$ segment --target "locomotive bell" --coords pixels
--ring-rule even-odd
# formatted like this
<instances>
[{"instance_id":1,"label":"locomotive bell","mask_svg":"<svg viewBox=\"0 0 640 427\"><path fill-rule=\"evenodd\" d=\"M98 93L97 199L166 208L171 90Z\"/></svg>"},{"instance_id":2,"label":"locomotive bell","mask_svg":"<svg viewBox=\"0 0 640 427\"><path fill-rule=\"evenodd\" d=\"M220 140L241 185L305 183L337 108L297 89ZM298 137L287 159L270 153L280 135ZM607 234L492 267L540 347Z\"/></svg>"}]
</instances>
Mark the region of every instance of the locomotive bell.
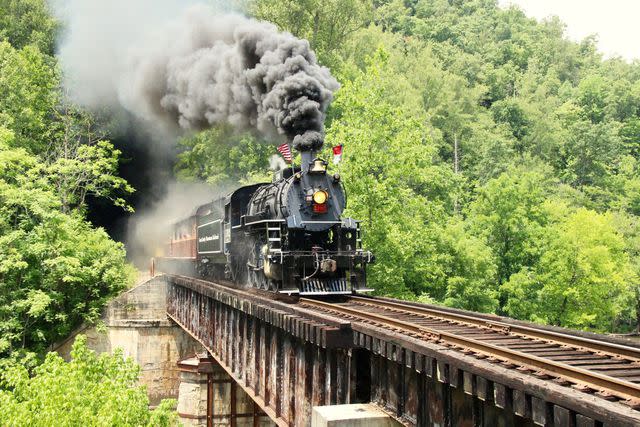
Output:
<instances>
[{"instance_id":1,"label":"locomotive bell","mask_svg":"<svg viewBox=\"0 0 640 427\"><path fill-rule=\"evenodd\" d=\"M311 167L309 171L311 173L326 173L327 166L327 162L321 159L317 158L315 158L312 163Z\"/></svg>"}]
</instances>

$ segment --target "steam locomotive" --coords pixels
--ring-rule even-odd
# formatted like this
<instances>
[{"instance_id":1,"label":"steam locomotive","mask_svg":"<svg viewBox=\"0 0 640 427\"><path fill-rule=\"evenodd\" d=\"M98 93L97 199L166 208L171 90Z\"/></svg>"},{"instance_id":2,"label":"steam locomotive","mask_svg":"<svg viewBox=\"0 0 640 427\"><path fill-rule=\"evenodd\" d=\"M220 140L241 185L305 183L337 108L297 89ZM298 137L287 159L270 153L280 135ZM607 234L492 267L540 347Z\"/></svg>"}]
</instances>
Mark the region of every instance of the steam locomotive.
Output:
<instances>
[{"instance_id":1,"label":"steam locomotive","mask_svg":"<svg viewBox=\"0 0 640 427\"><path fill-rule=\"evenodd\" d=\"M346 204L346 196L339 174L330 175L327 170L327 162L315 156L313 151L301 151L301 168L285 169L276 172L272 182L241 187L224 197L198 207L193 215L174 224L172 235L162 262L164 269L183 274L193 274L208 279L229 281L238 286L249 286L265 290L287 294L312 295L349 294L372 291L366 287L366 265L374 260L371 252L363 249L359 222L351 218L341 218Z\"/></svg>"}]
</instances>

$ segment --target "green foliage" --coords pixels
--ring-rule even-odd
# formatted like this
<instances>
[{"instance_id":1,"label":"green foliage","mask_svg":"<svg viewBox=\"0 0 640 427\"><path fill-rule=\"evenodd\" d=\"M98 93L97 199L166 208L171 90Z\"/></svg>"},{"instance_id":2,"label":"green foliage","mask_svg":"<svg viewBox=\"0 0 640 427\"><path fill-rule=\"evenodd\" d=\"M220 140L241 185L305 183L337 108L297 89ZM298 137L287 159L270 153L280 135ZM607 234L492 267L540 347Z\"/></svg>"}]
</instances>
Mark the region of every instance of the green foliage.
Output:
<instances>
[{"instance_id":1,"label":"green foliage","mask_svg":"<svg viewBox=\"0 0 640 427\"><path fill-rule=\"evenodd\" d=\"M530 122L523 108L519 104L517 100L511 99L505 99L493 103L491 109L494 119L497 123L505 123L509 128L512 134L518 141L522 141L530 132Z\"/></svg>"},{"instance_id":2,"label":"green foliage","mask_svg":"<svg viewBox=\"0 0 640 427\"><path fill-rule=\"evenodd\" d=\"M248 0L248 8L251 13L258 18L273 22L281 28L299 37L309 40L312 47L325 61L331 63L335 61L334 54L351 34L366 24L369 19L372 10L370 0Z\"/></svg>"},{"instance_id":3,"label":"green foliage","mask_svg":"<svg viewBox=\"0 0 640 427\"><path fill-rule=\"evenodd\" d=\"M53 55L54 39L58 28L58 24L50 14L45 0L0 0L0 40L6 40L15 47L20 49L28 45L36 47L42 52Z\"/></svg>"},{"instance_id":4,"label":"green foliage","mask_svg":"<svg viewBox=\"0 0 640 427\"><path fill-rule=\"evenodd\" d=\"M636 215L619 212L613 215L613 222L617 230L624 239L626 255L629 257L629 267L631 271L631 276L626 283L630 290L630 301L621 301L618 319L618 329L630 329L634 328L638 331L640 323L640 218Z\"/></svg>"},{"instance_id":5,"label":"green foliage","mask_svg":"<svg viewBox=\"0 0 640 427\"><path fill-rule=\"evenodd\" d=\"M339 119L334 119L327 136L327 143L344 143L345 163L340 167L349 197L348 214L363 220L366 228L365 245L376 249L377 263L370 269L369 280L379 293L413 298L417 295L430 295L438 299L447 298L451 305L488 311L496 304L491 295L480 295L480 290L492 279L493 265L483 244L471 237L454 238L450 236L464 234L452 218L455 203L456 187L460 182L449 166L437 161L437 148L426 125L414 118L415 112L408 114L395 106L394 98L400 95L407 82L392 72L386 64L384 54L380 53L372 59L369 67L352 81L345 82L333 106L341 112Z\"/></svg>"},{"instance_id":6,"label":"green foliage","mask_svg":"<svg viewBox=\"0 0 640 427\"><path fill-rule=\"evenodd\" d=\"M167 427L180 425L177 412L176 411L178 401L174 399L163 399L157 407L152 412L148 424L149 427Z\"/></svg>"},{"instance_id":7,"label":"green foliage","mask_svg":"<svg viewBox=\"0 0 640 427\"><path fill-rule=\"evenodd\" d=\"M121 350L117 349L113 355L103 354L99 356L87 348L85 336L78 336L71 351L71 361L67 363L55 353L49 353L43 363L30 375L23 366L6 364L0 374L0 418L3 424L15 426L71 426L76 425L101 426L177 426L177 415L174 410L175 401L163 401L156 410L151 413L148 408L149 403L145 387L138 385L140 369L131 358L124 358Z\"/></svg>"},{"instance_id":8,"label":"green foliage","mask_svg":"<svg viewBox=\"0 0 640 427\"><path fill-rule=\"evenodd\" d=\"M565 182L577 188L586 187L595 187L599 189L606 189L609 178L618 171L624 150L623 143L619 135L620 129L620 124L614 121L600 122L595 123L583 116L590 116L582 108L566 103L558 113L564 126L564 142L559 148L557 167L562 178Z\"/></svg>"},{"instance_id":9,"label":"green foliage","mask_svg":"<svg viewBox=\"0 0 640 427\"><path fill-rule=\"evenodd\" d=\"M53 52L58 27L44 0L0 0L0 356L9 356L31 366L46 347L67 334L81 322L95 320L106 301L130 283L132 271L126 262L123 245L112 241L102 229L95 229L84 219L86 195L99 197L130 210L124 198L134 190L117 174L120 152L95 130L96 126L89 114L63 102L59 72Z\"/></svg>"},{"instance_id":10,"label":"green foliage","mask_svg":"<svg viewBox=\"0 0 640 427\"><path fill-rule=\"evenodd\" d=\"M123 207L126 211L133 212L133 208L118 193L126 196L135 190L123 179L117 176L120 151L107 141L99 141L94 144L81 144L77 146L75 152L69 152L53 161L46 169L47 176L60 197L62 210L68 212L74 209L85 207L86 197L90 195L107 199L117 206Z\"/></svg>"},{"instance_id":11,"label":"green foliage","mask_svg":"<svg viewBox=\"0 0 640 427\"><path fill-rule=\"evenodd\" d=\"M44 55L35 47L28 46L18 50L6 42L0 41L0 125L12 130L15 134L15 145L25 148L33 153L42 153L46 148L55 129L51 116L58 102L59 96L57 89L58 83L58 72L51 64L51 58Z\"/></svg>"},{"instance_id":12,"label":"green foliage","mask_svg":"<svg viewBox=\"0 0 640 427\"><path fill-rule=\"evenodd\" d=\"M108 299L122 290L130 283L131 273L126 263L123 245L112 241L102 229L94 229L78 214L64 214L59 199L49 186L48 177L44 175L37 159L22 149L8 148L12 142L11 132L2 129L0 136L0 329L0 355L31 350L39 351L54 341L67 335L79 322L96 320L101 308Z\"/></svg>"},{"instance_id":13,"label":"green foliage","mask_svg":"<svg viewBox=\"0 0 640 427\"><path fill-rule=\"evenodd\" d=\"M441 256L447 260L445 273L446 287L446 293L444 299L440 298L445 304L454 307L476 311L487 312L495 312L499 306L499 296L496 278L497 269L495 260L488 245L480 238L472 235L465 230L464 224L459 218L447 224L442 233L443 246L440 250Z\"/></svg>"},{"instance_id":14,"label":"green foliage","mask_svg":"<svg viewBox=\"0 0 640 427\"><path fill-rule=\"evenodd\" d=\"M563 213L547 231L548 248L535 266L523 269L512 277L503 287L510 297L505 309L509 315L559 325L602 331L612 330L616 326L614 322L624 313L621 307L625 307L633 297L632 285L636 280L630 267L628 256L625 252L623 236L614 228L611 216L601 214L582 208L567 215Z\"/></svg>"},{"instance_id":15,"label":"green foliage","mask_svg":"<svg viewBox=\"0 0 640 427\"><path fill-rule=\"evenodd\" d=\"M178 177L187 181L195 181L200 180L215 185L235 183L249 183L270 181L269 168L269 158L277 153L273 143L267 143L248 133L236 134L230 126L219 126L203 132L183 138L178 142L184 151L178 155L178 161L175 167Z\"/></svg>"},{"instance_id":16,"label":"green foliage","mask_svg":"<svg viewBox=\"0 0 640 427\"><path fill-rule=\"evenodd\" d=\"M23 148L32 154L39 156L48 167L45 171L62 202L61 209L66 212L76 209L84 209L86 195L104 198L129 211L133 211L124 198L133 192L133 188L117 175L120 152L99 133L91 115L74 106L63 103L59 85L59 75L52 58L41 53L36 47L30 46L17 50L6 42L0 42L0 125L13 132L12 146Z\"/></svg>"},{"instance_id":17,"label":"green foliage","mask_svg":"<svg viewBox=\"0 0 640 427\"><path fill-rule=\"evenodd\" d=\"M545 234L545 227L548 221L548 214L544 204L550 184L543 171L522 169L511 170L490 181L479 190L477 197L470 206L467 220L474 235L483 236L492 251L497 264L497 279L499 284L504 283L513 274L520 271L522 267L535 264L539 258L543 249L540 243Z\"/></svg>"},{"instance_id":18,"label":"green foliage","mask_svg":"<svg viewBox=\"0 0 640 427\"><path fill-rule=\"evenodd\" d=\"M96 322L105 303L132 283L134 271L126 262L124 246L111 240L104 230L93 226L84 219L86 196L103 198L131 211L124 198L134 190L117 174L120 152L99 132L91 115L63 101L59 72L53 53L58 25L50 14L45 0L0 0L0 424L13 426L130 425L176 426L175 401L164 401L152 414L148 409L146 390L138 385L139 367L120 353L98 357L86 348L86 338L80 337L74 345L70 364L51 352L41 364L46 348L69 333L83 321Z\"/></svg>"},{"instance_id":19,"label":"green foliage","mask_svg":"<svg viewBox=\"0 0 640 427\"><path fill-rule=\"evenodd\" d=\"M133 208L129 206L124 198L135 190L126 181L117 175L120 153L97 129L93 119L88 113L70 105L61 105L56 111L58 132L55 137L55 142L49 145L46 152L47 165L44 172L60 199L63 212L85 209L85 202L88 195L105 199L129 212L133 212Z\"/></svg>"}]
</instances>

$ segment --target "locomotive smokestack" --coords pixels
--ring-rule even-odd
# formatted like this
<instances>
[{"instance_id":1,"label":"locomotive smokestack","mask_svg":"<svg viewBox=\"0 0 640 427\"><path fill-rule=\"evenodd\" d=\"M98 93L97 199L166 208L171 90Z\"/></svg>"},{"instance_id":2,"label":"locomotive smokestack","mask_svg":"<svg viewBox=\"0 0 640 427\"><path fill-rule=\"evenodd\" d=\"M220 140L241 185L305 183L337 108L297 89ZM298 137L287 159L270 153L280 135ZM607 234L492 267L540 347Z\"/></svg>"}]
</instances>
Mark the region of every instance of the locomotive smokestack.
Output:
<instances>
[{"instance_id":1,"label":"locomotive smokestack","mask_svg":"<svg viewBox=\"0 0 640 427\"><path fill-rule=\"evenodd\" d=\"M303 150L305 151L301 151L301 170L304 172L308 172L309 169L311 164L315 157L315 151L313 150Z\"/></svg>"},{"instance_id":2,"label":"locomotive smokestack","mask_svg":"<svg viewBox=\"0 0 640 427\"><path fill-rule=\"evenodd\" d=\"M201 4L189 8L180 19L165 26L156 25L151 32L138 37L131 45L111 44L114 25L106 22L104 7L99 14L79 0L73 3L78 10L77 17L68 26L68 36L60 50L67 85L75 101L90 107L120 105L155 128L159 124L172 135L177 130L199 130L222 123L228 123L239 129L253 129L270 138L279 136L292 142L294 148L302 152L319 149L323 145L325 113L339 85L327 68L320 65L308 42L285 32L279 32L274 25L235 14L216 13L212 8ZM144 23L150 10L134 9L141 14L139 21ZM91 89L100 86L99 96ZM121 20L116 20L115 27L121 27ZM151 10L158 9L154 0Z\"/></svg>"}]
</instances>

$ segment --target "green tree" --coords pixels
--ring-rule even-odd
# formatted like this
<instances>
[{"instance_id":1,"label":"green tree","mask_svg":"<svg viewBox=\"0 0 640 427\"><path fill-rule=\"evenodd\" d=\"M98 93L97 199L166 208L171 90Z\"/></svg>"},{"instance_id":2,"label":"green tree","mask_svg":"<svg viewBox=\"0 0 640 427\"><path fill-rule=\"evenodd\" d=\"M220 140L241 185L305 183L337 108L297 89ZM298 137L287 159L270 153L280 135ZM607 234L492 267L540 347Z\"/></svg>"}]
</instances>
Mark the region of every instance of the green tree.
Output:
<instances>
[{"instance_id":1,"label":"green tree","mask_svg":"<svg viewBox=\"0 0 640 427\"><path fill-rule=\"evenodd\" d=\"M75 209L84 210L87 196L104 198L132 213L134 209L126 203L125 197L135 191L126 181L117 175L120 153L105 137L104 133L99 130L92 116L88 113L68 104L63 104L55 110L57 132L44 155L47 162L45 173L60 199L62 212L68 213Z\"/></svg>"},{"instance_id":2,"label":"green tree","mask_svg":"<svg viewBox=\"0 0 640 427\"><path fill-rule=\"evenodd\" d=\"M56 21L49 12L47 4L45 0L0 0L0 41L5 40L18 49L31 45L36 47L42 52L46 54L52 55L58 26Z\"/></svg>"},{"instance_id":3,"label":"green tree","mask_svg":"<svg viewBox=\"0 0 640 427\"><path fill-rule=\"evenodd\" d=\"M529 127L531 125L526 113L517 100L510 99L493 102L491 109L496 122L507 124L512 134L517 140L522 141L528 134L530 132ZM522 154L523 150L521 148L520 153Z\"/></svg>"},{"instance_id":4,"label":"green tree","mask_svg":"<svg viewBox=\"0 0 640 427\"><path fill-rule=\"evenodd\" d=\"M460 178L449 165L438 161L437 149L425 120L424 110L413 110L409 113L397 108L394 101L408 84L386 66L385 52L381 51L371 62L368 68L356 76L353 81L345 82L335 101L335 115L327 134L327 144L344 144L345 159L340 168L346 187L349 203L347 214L362 219L365 229L365 245L375 250L378 261L370 270L369 278L379 293L409 298L430 297L442 302L445 298L453 305L486 310L493 309L492 295L473 297L464 303L465 296L475 293L493 279L493 265L487 251L477 239L467 236L459 240L450 237L453 232L460 236L461 231L452 219L456 193ZM476 287L475 291L462 289L466 285Z\"/></svg>"},{"instance_id":5,"label":"green tree","mask_svg":"<svg viewBox=\"0 0 640 427\"><path fill-rule=\"evenodd\" d=\"M67 363L55 353L49 353L43 363L35 369L32 376L22 365L7 365L0 373L0 418L3 424L15 426L49 426L53 425L66 426L78 425L99 426L170 426L177 425L177 415L173 409L174 402L164 401L152 414L148 408L149 403L145 387L138 384L140 369L131 358L124 358L121 350L117 349L113 355L105 354L99 356L86 347L86 337L78 335L71 353L71 361Z\"/></svg>"},{"instance_id":6,"label":"green tree","mask_svg":"<svg viewBox=\"0 0 640 427\"><path fill-rule=\"evenodd\" d=\"M560 117L565 129L564 135L565 139L558 156L560 174L565 182L576 187L594 187L607 188L609 178L618 172L624 151L623 142L619 135L620 131L620 123L613 121L596 123L580 117L586 113L580 108L566 103L559 112Z\"/></svg>"},{"instance_id":7,"label":"green tree","mask_svg":"<svg viewBox=\"0 0 640 427\"><path fill-rule=\"evenodd\" d=\"M66 335L83 320L95 320L108 299L121 291L130 283L132 272L126 263L124 245L112 241L102 229L94 229L78 214L63 214L58 196L50 190L47 177L42 174L42 168L37 158L22 149L12 149L12 133L0 127L0 354L21 353L27 351L40 351L50 344Z\"/></svg>"},{"instance_id":8,"label":"green tree","mask_svg":"<svg viewBox=\"0 0 640 427\"><path fill-rule=\"evenodd\" d=\"M5 42L0 42L0 125L12 130L15 136L12 141L13 146L24 148L32 154L39 155L48 166L46 171L62 202L62 209L66 212L78 208L83 209L87 195L105 198L131 212L124 198L133 192L133 188L117 175L120 152L109 142L105 140L103 133L99 131L94 119L89 113L65 102L59 88L59 74L51 59L39 52L37 48L28 46L18 51Z\"/></svg>"},{"instance_id":9,"label":"green tree","mask_svg":"<svg viewBox=\"0 0 640 427\"><path fill-rule=\"evenodd\" d=\"M603 331L616 329L616 323L621 315L629 309L634 289L631 284L635 282L622 235L615 229L611 215L603 215L580 207L566 216L566 211L547 231L550 245L534 268L525 268L515 275L502 287L510 296L505 309L508 314L550 324Z\"/></svg>"},{"instance_id":10,"label":"green tree","mask_svg":"<svg viewBox=\"0 0 640 427\"><path fill-rule=\"evenodd\" d=\"M284 30L288 31L297 36L309 40L312 47L321 57L331 63L333 58L333 54L345 41L350 35L367 24L371 13L371 2L367 0L305 0L301 1L289 0L250 0L249 9L254 16L274 23Z\"/></svg>"},{"instance_id":11,"label":"green tree","mask_svg":"<svg viewBox=\"0 0 640 427\"><path fill-rule=\"evenodd\" d=\"M640 217L640 162L631 156L625 156L621 161L619 173L612 179L611 185L612 189L615 193L615 199L611 204L612 208L621 210L630 214L636 217Z\"/></svg>"},{"instance_id":12,"label":"green tree","mask_svg":"<svg viewBox=\"0 0 640 427\"><path fill-rule=\"evenodd\" d=\"M545 171L521 167L512 169L492 180L479 189L477 199L469 206L468 221L473 234L484 237L496 260L498 285L508 281L511 275L519 271L524 267L535 265L541 255L545 226L548 221L548 213L543 205L548 193L549 180Z\"/></svg>"},{"instance_id":13,"label":"green tree","mask_svg":"<svg viewBox=\"0 0 640 427\"><path fill-rule=\"evenodd\" d=\"M59 82L57 69L51 65L51 59L42 54L37 48L30 46L17 50L8 43L0 41L0 125L12 130L15 134L14 146L23 147L35 154L43 153L56 130L52 118L52 114L59 101L59 94L57 89Z\"/></svg>"},{"instance_id":14,"label":"green tree","mask_svg":"<svg viewBox=\"0 0 640 427\"><path fill-rule=\"evenodd\" d=\"M625 251L629 259L629 266L631 273L626 283L630 290L629 295L630 301L625 301L621 299L621 306L616 320L619 324L617 329L625 331L635 329L636 332L640 332L640 218L635 214L630 214L623 212L618 212L613 215L613 222L616 230L624 237Z\"/></svg>"},{"instance_id":15,"label":"green tree","mask_svg":"<svg viewBox=\"0 0 640 427\"><path fill-rule=\"evenodd\" d=\"M637 159L640 158L640 117L632 117L625 121L620 131L620 135L625 145L626 152L633 156Z\"/></svg>"},{"instance_id":16,"label":"green tree","mask_svg":"<svg viewBox=\"0 0 640 427\"><path fill-rule=\"evenodd\" d=\"M594 123L601 123L605 118L607 106L607 94L609 87L609 82L599 76L589 76L581 80L577 88L577 103L582 109L582 115L587 119Z\"/></svg>"},{"instance_id":17,"label":"green tree","mask_svg":"<svg viewBox=\"0 0 640 427\"><path fill-rule=\"evenodd\" d=\"M218 185L270 181L271 177L268 172L270 164L269 158L277 153L274 142L265 142L248 133L237 134L230 126L222 125L179 140L179 144L184 150L178 156L178 160L175 167L176 173L180 179L188 181L205 181L210 184Z\"/></svg>"},{"instance_id":18,"label":"green tree","mask_svg":"<svg viewBox=\"0 0 640 427\"><path fill-rule=\"evenodd\" d=\"M443 246L440 252L444 255L446 268L445 273L446 293L442 302L449 306L464 309L483 312L495 312L499 307L499 295L496 278L496 264L491 250L481 238L472 235L466 228L464 222L457 218L449 223L441 232Z\"/></svg>"}]
</instances>

